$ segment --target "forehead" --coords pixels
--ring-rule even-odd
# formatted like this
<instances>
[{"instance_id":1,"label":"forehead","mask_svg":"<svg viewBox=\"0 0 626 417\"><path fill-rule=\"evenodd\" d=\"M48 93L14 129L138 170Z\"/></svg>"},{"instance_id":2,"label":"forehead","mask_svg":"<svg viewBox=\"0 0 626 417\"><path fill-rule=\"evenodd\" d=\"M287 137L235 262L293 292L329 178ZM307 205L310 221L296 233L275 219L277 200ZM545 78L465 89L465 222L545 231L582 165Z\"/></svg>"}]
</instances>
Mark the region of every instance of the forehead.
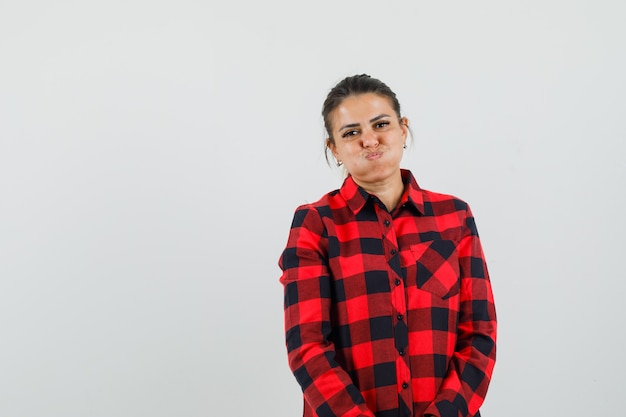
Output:
<instances>
[{"instance_id":1,"label":"forehead","mask_svg":"<svg viewBox=\"0 0 626 417\"><path fill-rule=\"evenodd\" d=\"M332 113L333 126L336 128L349 123L363 123L382 114L386 114L390 116L396 114L388 97L373 93L364 93L366 94L353 95L346 97L336 109Z\"/></svg>"}]
</instances>

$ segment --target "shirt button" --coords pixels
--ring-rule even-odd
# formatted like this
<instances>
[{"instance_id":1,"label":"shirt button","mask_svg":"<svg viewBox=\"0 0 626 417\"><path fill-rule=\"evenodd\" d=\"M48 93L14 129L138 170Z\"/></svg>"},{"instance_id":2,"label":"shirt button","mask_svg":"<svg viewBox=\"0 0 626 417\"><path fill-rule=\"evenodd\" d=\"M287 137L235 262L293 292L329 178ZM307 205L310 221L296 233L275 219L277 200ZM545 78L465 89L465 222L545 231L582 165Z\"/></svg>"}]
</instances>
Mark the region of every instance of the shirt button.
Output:
<instances>
[{"instance_id":1,"label":"shirt button","mask_svg":"<svg viewBox=\"0 0 626 417\"><path fill-rule=\"evenodd\" d=\"M390 224L390 221L389 220L385 220L384 223L384 224L387 228Z\"/></svg>"},{"instance_id":2,"label":"shirt button","mask_svg":"<svg viewBox=\"0 0 626 417\"><path fill-rule=\"evenodd\" d=\"M404 382L402 385L403 390L404 389L407 389L409 385L407 384L409 383Z\"/></svg>"},{"instance_id":3,"label":"shirt button","mask_svg":"<svg viewBox=\"0 0 626 417\"><path fill-rule=\"evenodd\" d=\"M403 316L402 314L398 314L397 317L398 320L401 321L403 320Z\"/></svg>"},{"instance_id":4,"label":"shirt button","mask_svg":"<svg viewBox=\"0 0 626 417\"><path fill-rule=\"evenodd\" d=\"M405 352L404 350L400 350L399 353L400 356L404 356Z\"/></svg>"},{"instance_id":5,"label":"shirt button","mask_svg":"<svg viewBox=\"0 0 626 417\"><path fill-rule=\"evenodd\" d=\"M398 279L395 280L395 285L398 286L401 284L401 281Z\"/></svg>"},{"instance_id":6,"label":"shirt button","mask_svg":"<svg viewBox=\"0 0 626 417\"><path fill-rule=\"evenodd\" d=\"M392 249L391 251L391 255L395 255L397 253L396 249Z\"/></svg>"}]
</instances>

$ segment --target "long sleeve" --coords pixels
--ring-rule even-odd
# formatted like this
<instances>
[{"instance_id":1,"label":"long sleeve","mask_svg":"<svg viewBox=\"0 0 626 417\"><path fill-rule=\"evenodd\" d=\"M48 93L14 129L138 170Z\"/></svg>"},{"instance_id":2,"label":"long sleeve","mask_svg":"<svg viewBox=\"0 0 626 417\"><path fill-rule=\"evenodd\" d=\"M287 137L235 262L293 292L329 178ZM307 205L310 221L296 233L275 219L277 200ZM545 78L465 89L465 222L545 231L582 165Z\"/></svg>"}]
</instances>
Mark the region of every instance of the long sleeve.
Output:
<instances>
[{"instance_id":1,"label":"long sleeve","mask_svg":"<svg viewBox=\"0 0 626 417\"><path fill-rule=\"evenodd\" d=\"M305 400L319 417L356 417L361 416L374 417L373 413L368 409L359 390L353 383L349 375L335 360L335 348L329 337L332 332L330 314L332 301L331 278L328 266L328 244L324 225L317 210L309 206L302 206L296 209L287 245L278 263L283 272L280 281L284 287L285 300L284 309L285 331L289 365L302 389Z\"/></svg>"},{"instance_id":2,"label":"long sleeve","mask_svg":"<svg viewBox=\"0 0 626 417\"><path fill-rule=\"evenodd\" d=\"M434 401L425 409L425 414L431 414L438 417L467 417L474 416L483 402L490 382L494 367L496 354L496 315L492 290L483 252L471 211L468 206L466 213L464 232L458 248L461 279L460 310L458 325L458 336L454 354L450 362L447 373Z\"/></svg>"}]
</instances>

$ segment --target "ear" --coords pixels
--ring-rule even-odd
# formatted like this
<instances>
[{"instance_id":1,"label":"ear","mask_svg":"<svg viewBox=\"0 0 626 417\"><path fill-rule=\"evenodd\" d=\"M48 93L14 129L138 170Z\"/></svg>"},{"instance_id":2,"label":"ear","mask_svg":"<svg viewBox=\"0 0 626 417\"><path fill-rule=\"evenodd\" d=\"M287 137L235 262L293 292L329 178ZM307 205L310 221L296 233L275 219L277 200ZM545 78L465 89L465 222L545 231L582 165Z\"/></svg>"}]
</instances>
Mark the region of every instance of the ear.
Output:
<instances>
[{"instance_id":1,"label":"ear","mask_svg":"<svg viewBox=\"0 0 626 417\"><path fill-rule=\"evenodd\" d=\"M332 139L328 138L326 140L326 145L329 150L331 150L332 153L335 158L336 160L338 156L336 146L331 140Z\"/></svg>"},{"instance_id":2,"label":"ear","mask_svg":"<svg viewBox=\"0 0 626 417\"><path fill-rule=\"evenodd\" d=\"M402 129L403 138L406 142L406 140L408 136L409 126L409 122L408 118L404 117L403 116L400 120L401 129Z\"/></svg>"}]
</instances>

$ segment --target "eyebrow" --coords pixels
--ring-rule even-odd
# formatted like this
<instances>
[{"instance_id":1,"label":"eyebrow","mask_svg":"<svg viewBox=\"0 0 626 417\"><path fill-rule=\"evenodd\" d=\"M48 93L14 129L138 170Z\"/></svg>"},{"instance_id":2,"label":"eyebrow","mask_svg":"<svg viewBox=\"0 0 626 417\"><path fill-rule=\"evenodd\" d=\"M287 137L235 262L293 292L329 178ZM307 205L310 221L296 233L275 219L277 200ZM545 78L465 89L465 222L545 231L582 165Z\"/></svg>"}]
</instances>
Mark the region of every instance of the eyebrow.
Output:
<instances>
[{"instance_id":1,"label":"eyebrow","mask_svg":"<svg viewBox=\"0 0 626 417\"><path fill-rule=\"evenodd\" d=\"M370 121L368 122L372 123L380 119L387 117L392 117L386 114L382 114L370 119ZM358 123L353 123L351 124L347 124L343 126L339 129L340 131L345 129L347 128L351 128L360 126L360 124Z\"/></svg>"}]
</instances>

